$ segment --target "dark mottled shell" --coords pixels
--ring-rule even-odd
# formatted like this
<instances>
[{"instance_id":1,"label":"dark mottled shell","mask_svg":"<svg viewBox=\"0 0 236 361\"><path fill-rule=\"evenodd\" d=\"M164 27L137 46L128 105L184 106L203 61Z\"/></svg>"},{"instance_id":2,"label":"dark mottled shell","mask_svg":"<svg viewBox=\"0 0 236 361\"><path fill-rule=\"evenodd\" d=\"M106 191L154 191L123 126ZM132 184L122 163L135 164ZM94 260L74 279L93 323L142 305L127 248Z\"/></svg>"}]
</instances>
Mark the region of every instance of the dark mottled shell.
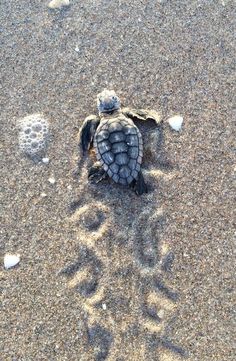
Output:
<instances>
[{"instance_id":1,"label":"dark mottled shell","mask_svg":"<svg viewBox=\"0 0 236 361\"><path fill-rule=\"evenodd\" d=\"M94 139L94 145L98 160L101 162L104 169L111 178L116 182L125 185L130 184L135 179L137 179L141 166L143 154L143 145L141 133L131 120L120 114L117 117L107 118L101 121L96 131Z\"/></svg>"}]
</instances>

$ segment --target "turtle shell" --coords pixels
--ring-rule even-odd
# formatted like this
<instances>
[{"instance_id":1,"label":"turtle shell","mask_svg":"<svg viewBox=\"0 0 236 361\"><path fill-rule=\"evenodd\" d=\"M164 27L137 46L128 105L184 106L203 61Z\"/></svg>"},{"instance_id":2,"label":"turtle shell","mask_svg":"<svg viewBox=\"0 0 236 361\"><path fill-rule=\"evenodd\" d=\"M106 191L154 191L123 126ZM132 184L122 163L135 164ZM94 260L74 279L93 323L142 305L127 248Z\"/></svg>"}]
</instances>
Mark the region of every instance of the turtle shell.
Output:
<instances>
[{"instance_id":1,"label":"turtle shell","mask_svg":"<svg viewBox=\"0 0 236 361\"><path fill-rule=\"evenodd\" d=\"M97 158L101 163L104 169L111 178L117 183L128 185L135 179L137 179L141 166L143 154L143 143L141 134L139 130L130 119L121 114L114 118L107 118L101 121L96 131L94 138L94 147L96 152Z\"/></svg>"}]
</instances>

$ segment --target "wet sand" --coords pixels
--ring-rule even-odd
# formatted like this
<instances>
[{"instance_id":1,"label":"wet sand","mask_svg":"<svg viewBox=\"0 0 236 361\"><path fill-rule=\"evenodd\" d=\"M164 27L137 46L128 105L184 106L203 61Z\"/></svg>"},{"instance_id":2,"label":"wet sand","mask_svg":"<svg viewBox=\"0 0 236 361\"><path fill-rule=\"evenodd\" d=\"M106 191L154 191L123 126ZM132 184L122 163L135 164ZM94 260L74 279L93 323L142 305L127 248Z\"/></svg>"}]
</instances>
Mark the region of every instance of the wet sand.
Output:
<instances>
[{"instance_id":1,"label":"wet sand","mask_svg":"<svg viewBox=\"0 0 236 361\"><path fill-rule=\"evenodd\" d=\"M1 130L1 149L2 221L0 250L2 259L6 253L20 253L20 265L5 271L2 261L0 271L1 289L0 339L1 361L51 360L167 361L187 359L191 361L234 361L235 357L233 310L235 261L233 254L235 246L234 229L235 206L233 181L235 136L232 131L235 112L233 107L235 68L235 5L233 1L198 2L194 1L124 1L75 1L61 11L49 10L45 1L1 1ZM159 129L149 123L139 125L144 138L144 175L150 190L148 194L138 197L130 190L106 181L95 186L87 182L87 164L85 160L77 178L71 176L79 158L77 133L84 117L96 111L95 95L105 87L114 88L125 106L154 109L162 114L163 124ZM16 123L19 118L42 111L51 124L52 139L47 150L50 164L35 164L19 152ZM184 123L180 133L172 131L165 119L174 114L183 115ZM53 176L57 182L51 185L47 179Z\"/></svg>"}]
</instances>

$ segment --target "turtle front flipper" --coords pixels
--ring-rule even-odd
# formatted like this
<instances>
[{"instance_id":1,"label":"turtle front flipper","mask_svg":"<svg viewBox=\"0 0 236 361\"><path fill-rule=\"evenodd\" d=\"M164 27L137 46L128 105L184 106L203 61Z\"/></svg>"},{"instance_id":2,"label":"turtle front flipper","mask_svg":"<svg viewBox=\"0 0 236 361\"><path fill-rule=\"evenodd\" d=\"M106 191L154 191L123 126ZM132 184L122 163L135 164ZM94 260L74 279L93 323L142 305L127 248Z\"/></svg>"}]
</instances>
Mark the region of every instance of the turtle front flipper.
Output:
<instances>
[{"instance_id":1,"label":"turtle front flipper","mask_svg":"<svg viewBox=\"0 0 236 361\"><path fill-rule=\"evenodd\" d=\"M94 135L98 126L100 122L100 120L97 116L93 115L89 115L91 116L86 117L82 125L80 132L80 144L82 148L84 154L90 147L94 137Z\"/></svg>"},{"instance_id":2,"label":"turtle front flipper","mask_svg":"<svg viewBox=\"0 0 236 361\"><path fill-rule=\"evenodd\" d=\"M155 110L139 109L123 108L122 111L123 114L128 117L134 121L137 120L141 121L145 121L152 120L158 125L162 122L162 118L160 113L156 112Z\"/></svg>"}]
</instances>

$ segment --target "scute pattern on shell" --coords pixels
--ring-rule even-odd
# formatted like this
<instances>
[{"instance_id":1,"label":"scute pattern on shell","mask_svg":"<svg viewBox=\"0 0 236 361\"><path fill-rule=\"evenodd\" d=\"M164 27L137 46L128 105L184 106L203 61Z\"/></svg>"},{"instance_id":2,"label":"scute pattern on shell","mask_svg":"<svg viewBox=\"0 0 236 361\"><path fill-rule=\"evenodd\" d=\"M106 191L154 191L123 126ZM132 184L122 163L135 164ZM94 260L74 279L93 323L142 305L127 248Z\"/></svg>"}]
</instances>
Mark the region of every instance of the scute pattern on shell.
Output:
<instances>
[{"instance_id":1,"label":"scute pattern on shell","mask_svg":"<svg viewBox=\"0 0 236 361\"><path fill-rule=\"evenodd\" d=\"M135 179L137 179L141 166L143 154L143 143L141 134L138 129L131 120L120 114L117 117L113 117L102 120L96 131L94 139L94 146L98 160L101 162L104 169L111 178L117 183L128 185Z\"/></svg>"}]
</instances>

